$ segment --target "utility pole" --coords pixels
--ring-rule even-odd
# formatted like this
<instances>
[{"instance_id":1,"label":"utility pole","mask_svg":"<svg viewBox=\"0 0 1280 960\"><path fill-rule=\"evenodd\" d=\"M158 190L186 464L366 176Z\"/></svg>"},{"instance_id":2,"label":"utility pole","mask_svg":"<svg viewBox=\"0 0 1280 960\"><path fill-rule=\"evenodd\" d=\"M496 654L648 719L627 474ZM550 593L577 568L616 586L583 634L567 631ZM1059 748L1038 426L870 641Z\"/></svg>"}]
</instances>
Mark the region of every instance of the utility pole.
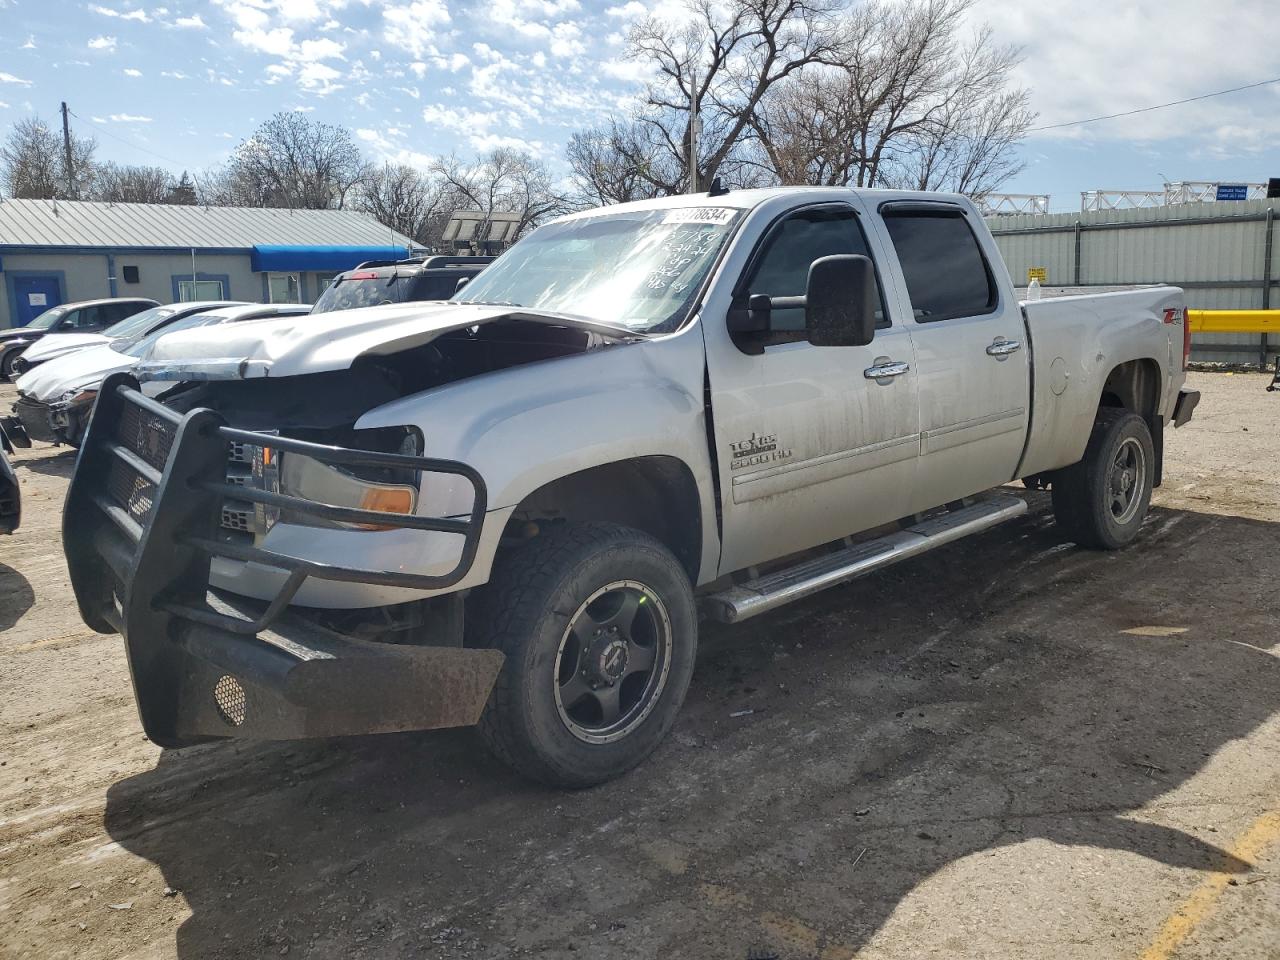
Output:
<instances>
[{"instance_id":1,"label":"utility pole","mask_svg":"<svg viewBox=\"0 0 1280 960\"><path fill-rule=\"evenodd\" d=\"M61 104L62 123L63 127L68 199L76 199L75 181L72 149L69 125L69 110L67 104L64 100Z\"/></svg>"},{"instance_id":2,"label":"utility pole","mask_svg":"<svg viewBox=\"0 0 1280 960\"><path fill-rule=\"evenodd\" d=\"M691 71L689 141L688 176L689 183L688 194L698 193L698 146L699 124L697 80L697 69L695 65Z\"/></svg>"}]
</instances>

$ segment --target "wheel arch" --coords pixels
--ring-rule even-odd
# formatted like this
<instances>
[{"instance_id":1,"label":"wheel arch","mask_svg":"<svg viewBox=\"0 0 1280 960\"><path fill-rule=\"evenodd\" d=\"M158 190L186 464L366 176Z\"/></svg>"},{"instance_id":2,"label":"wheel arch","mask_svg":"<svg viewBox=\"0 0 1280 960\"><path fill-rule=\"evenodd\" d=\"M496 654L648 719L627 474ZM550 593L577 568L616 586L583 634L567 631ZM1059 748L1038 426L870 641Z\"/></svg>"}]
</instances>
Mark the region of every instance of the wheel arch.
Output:
<instances>
[{"instance_id":1,"label":"wheel arch","mask_svg":"<svg viewBox=\"0 0 1280 960\"><path fill-rule=\"evenodd\" d=\"M1137 413L1149 422L1159 416L1162 376L1159 364L1153 358L1139 358L1117 364L1109 373L1103 384L1098 407L1122 407Z\"/></svg>"},{"instance_id":2,"label":"wheel arch","mask_svg":"<svg viewBox=\"0 0 1280 960\"><path fill-rule=\"evenodd\" d=\"M700 497L693 470L680 458L668 455L645 455L596 465L552 480L526 495L516 507L509 522L526 535L537 532L529 526L559 521L612 522L643 531L667 546L696 584L702 560L703 538Z\"/></svg>"},{"instance_id":3,"label":"wheel arch","mask_svg":"<svg viewBox=\"0 0 1280 960\"><path fill-rule=\"evenodd\" d=\"M1163 376L1159 363L1151 358L1138 358L1118 364L1111 370L1103 384L1098 409L1109 408L1126 409L1142 417L1151 433L1154 450L1154 486L1161 486L1163 465L1163 418L1160 413Z\"/></svg>"}]
</instances>

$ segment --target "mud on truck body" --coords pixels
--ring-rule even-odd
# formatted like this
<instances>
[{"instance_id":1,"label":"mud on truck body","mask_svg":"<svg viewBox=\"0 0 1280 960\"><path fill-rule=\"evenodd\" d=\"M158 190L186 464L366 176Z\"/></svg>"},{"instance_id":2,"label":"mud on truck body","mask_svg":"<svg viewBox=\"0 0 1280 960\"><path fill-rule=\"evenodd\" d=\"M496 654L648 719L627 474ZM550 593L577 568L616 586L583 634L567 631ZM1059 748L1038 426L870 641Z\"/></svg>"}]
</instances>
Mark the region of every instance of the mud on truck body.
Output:
<instances>
[{"instance_id":1,"label":"mud on truck body","mask_svg":"<svg viewBox=\"0 0 1280 960\"><path fill-rule=\"evenodd\" d=\"M699 615L733 623L1020 515L1026 500L994 489L1017 479L1051 491L1056 518L1071 540L1113 550L1136 537L1161 469L1163 428L1189 419L1198 395L1181 389L1187 348L1180 290L1166 287L1020 304L978 211L960 196L834 189L790 188L649 201L575 214L537 229L446 303L383 306L349 311L330 327L317 315L162 338L137 368L104 384L69 492L63 533L82 616L93 629L123 633L145 732L166 747L228 737L297 738L478 724L492 750L527 776L578 787L617 777L653 751L672 724L692 676ZM136 378L173 383L154 400L142 395Z\"/></svg>"}]
</instances>

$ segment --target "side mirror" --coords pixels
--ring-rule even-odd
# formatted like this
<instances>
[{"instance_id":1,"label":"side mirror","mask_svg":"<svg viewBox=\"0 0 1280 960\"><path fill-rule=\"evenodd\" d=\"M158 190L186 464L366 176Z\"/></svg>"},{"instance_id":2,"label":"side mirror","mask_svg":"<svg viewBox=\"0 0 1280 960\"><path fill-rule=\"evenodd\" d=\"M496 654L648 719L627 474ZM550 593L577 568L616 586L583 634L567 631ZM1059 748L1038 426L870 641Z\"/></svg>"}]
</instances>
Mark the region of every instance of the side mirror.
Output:
<instances>
[{"instance_id":1,"label":"side mirror","mask_svg":"<svg viewBox=\"0 0 1280 960\"><path fill-rule=\"evenodd\" d=\"M863 346L871 343L874 336L878 301L874 266L866 256L841 254L819 258L810 265L805 299L807 339L815 346Z\"/></svg>"},{"instance_id":2,"label":"side mirror","mask_svg":"<svg viewBox=\"0 0 1280 960\"><path fill-rule=\"evenodd\" d=\"M470 277L463 277L458 280L454 291L454 295L459 292L469 283Z\"/></svg>"}]
</instances>

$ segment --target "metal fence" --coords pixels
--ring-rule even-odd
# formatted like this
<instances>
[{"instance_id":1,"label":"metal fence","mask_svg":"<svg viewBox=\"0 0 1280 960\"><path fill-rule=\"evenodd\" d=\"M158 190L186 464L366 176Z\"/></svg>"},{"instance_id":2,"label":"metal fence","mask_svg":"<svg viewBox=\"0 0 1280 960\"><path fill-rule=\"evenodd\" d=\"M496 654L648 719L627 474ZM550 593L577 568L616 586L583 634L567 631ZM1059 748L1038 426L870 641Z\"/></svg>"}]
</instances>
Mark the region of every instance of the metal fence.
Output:
<instances>
[{"instance_id":1,"label":"metal fence","mask_svg":"<svg viewBox=\"0 0 1280 960\"><path fill-rule=\"evenodd\" d=\"M1203 309L1266 309L1280 305L1280 253L1274 242L1276 201L1253 201L1183 204L1148 209L1110 210L1065 214L1004 216L987 220L1017 286L1024 286L1034 274L1044 287L1107 287L1159 283L1183 287L1188 307ZM1275 338L1268 344L1267 334L1196 334L1193 340L1194 360L1265 363L1268 356L1280 350Z\"/></svg>"}]
</instances>

